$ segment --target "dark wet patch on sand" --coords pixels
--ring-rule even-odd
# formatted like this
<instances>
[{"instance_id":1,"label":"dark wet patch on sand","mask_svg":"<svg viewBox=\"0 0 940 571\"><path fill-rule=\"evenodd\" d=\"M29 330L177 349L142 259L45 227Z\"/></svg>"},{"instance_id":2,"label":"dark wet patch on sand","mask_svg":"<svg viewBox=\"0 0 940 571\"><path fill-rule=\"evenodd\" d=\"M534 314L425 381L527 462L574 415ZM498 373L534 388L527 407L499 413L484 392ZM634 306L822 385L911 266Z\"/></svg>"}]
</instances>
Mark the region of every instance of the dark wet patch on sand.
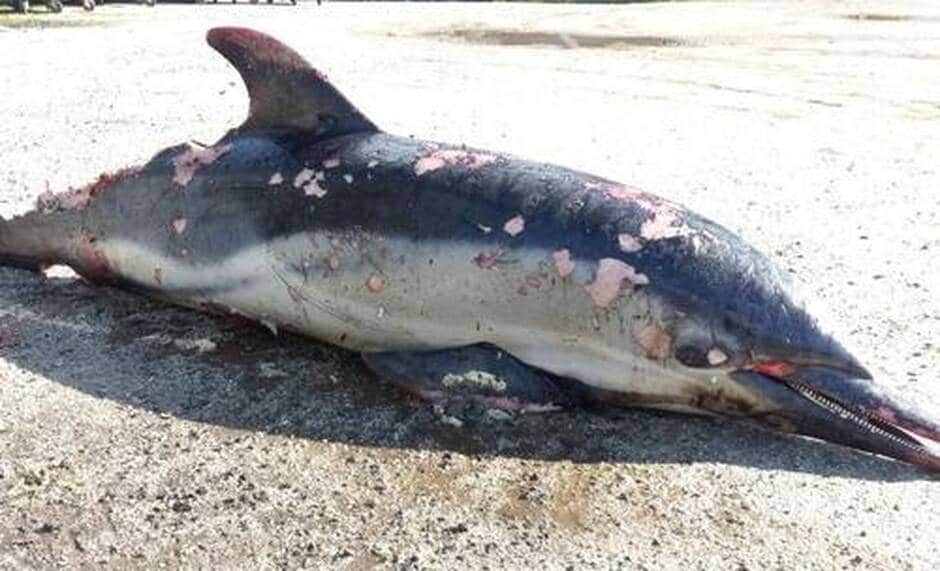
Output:
<instances>
[{"instance_id":1,"label":"dark wet patch on sand","mask_svg":"<svg viewBox=\"0 0 940 571\"><path fill-rule=\"evenodd\" d=\"M917 15L911 14L868 13L843 14L844 18L852 20L864 21L887 22L912 21L940 21L940 16Z\"/></svg>"},{"instance_id":2,"label":"dark wet patch on sand","mask_svg":"<svg viewBox=\"0 0 940 571\"><path fill-rule=\"evenodd\" d=\"M587 48L602 49L618 49L672 47L678 47L691 45L687 40L680 38L650 35L616 35L545 31L534 31L495 29L458 28L454 29L432 31L425 34L427 36L450 41L460 41L478 44L506 46L537 46L567 49Z\"/></svg>"}]
</instances>

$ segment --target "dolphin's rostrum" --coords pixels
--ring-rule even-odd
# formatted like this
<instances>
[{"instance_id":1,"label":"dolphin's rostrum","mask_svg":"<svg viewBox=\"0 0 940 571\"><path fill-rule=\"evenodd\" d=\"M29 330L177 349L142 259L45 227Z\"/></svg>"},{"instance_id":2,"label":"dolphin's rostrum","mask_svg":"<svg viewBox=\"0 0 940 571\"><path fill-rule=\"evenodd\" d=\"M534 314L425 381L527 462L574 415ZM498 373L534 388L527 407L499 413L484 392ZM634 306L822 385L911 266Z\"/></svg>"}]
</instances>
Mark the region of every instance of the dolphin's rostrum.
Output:
<instances>
[{"instance_id":1,"label":"dolphin's rostrum","mask_svg":"<svg viewBox=\"0 0 940 571\"><path fill-rule=\"evenodd\" d=\"M468 399L503 408L536 411L601 399L636 406L743 417L774 428L799 433L940 470L940 427L883 393L860 362L831 337L792 293L786 275L734 234L670 201L635 188L579 172L490 152L390 135L381 131L298 54L265 34L245 29L211 29L207 41L232 63L244 79L250 96L250 117L212 146L182 145L164 150L143 166L105 175L86 187L41 197L35 211L0 223L0 263L38 271L49 264L68 264L89 281L125 287L190 307L232 313L362 352L367 364L383 378L433 399Z\"/></svg>"}]
</instances>

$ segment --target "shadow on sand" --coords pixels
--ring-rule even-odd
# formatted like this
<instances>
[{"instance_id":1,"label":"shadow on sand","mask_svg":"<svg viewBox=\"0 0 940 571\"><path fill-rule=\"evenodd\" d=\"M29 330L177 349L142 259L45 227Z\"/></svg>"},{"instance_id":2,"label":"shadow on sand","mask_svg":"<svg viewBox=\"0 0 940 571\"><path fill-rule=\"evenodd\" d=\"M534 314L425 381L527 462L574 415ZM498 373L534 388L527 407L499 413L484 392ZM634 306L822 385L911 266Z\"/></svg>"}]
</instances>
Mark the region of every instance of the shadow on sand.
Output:
<instances>
[{"instance_id":1,"label":"shadow on sand","mask_svg":"<svg viewBox=\"0 0 940 571\"><path fill-rule=\"evenodd\" d=\"M476 419L458 427L442 423L429 406L375 379L354 354L290 335L275 336L253 325L176 308L108 288L91 288L75 280L44 280L23 272L0 269L0 357L26 370L91 395L197 422L360 446L453 451L465 454L591 463L662 464L716 463L877 481L903 481L929 478L929 474L908 466L823 443L762 431L739 422L621 409L582 410L519 416L510 421Z\"/></svg>"}]
</instances>

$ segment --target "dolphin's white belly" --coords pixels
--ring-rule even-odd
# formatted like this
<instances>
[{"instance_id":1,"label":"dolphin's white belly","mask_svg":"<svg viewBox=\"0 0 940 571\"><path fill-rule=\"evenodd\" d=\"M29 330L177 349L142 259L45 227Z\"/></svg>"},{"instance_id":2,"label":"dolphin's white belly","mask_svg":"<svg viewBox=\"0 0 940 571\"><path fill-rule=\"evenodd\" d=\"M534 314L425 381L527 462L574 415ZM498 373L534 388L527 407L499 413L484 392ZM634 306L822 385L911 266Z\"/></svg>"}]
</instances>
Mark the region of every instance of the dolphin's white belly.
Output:
<instances>
[{"instance_id":1,"label":"dolphin's white belly","mask_svg":"<svg viewBox=\"0 0 940 571\"><path fill-rule=\"evenodd\" d=\"M562 265L550 250L491 250L476 244L426 240L417 242L376 236L302 233L243 250L213 265L197 265L154 252L130 242L111 241L102 245L116 274L163 292L174 301L194 307L207 302L272 326L291 330L351 349L366 351L425 350L464 346L482 342L492 343L533 366L601 388L624 392L648 390L650 381L667 394L679 394L687 381L658 364L655 353L664 340L657 339L658 305L649 295L625 285L608 306L599 308L590 288L598 281L598 262L574 259Z\"/></svg>"}]
</instances>

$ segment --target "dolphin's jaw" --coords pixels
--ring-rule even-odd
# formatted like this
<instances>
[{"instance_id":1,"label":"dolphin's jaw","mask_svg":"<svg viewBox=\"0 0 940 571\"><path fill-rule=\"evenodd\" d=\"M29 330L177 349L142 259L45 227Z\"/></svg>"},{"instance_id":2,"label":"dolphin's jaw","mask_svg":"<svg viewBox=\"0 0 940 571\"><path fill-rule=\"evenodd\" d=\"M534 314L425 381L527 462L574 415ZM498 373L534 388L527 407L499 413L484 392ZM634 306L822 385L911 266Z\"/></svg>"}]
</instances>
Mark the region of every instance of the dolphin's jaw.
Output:
<instances>
[{"instance_id":1,"label":"dolphin's jaw","mask_svg":"<svg viewBox=\"0 0 940 571\"><path fill-rule=\"evenodd\" d=\"M870 379L856 378L847 371L825 367L776 364L772 367L760 366L753 369L736 371L730 375L735 381L761 395L769 404L765 411L752 415L755 420L776 430L795 433L862 450L935 470L940 470L940 426L909 404L902 405Z\"/></svg>"}]
</instances>

